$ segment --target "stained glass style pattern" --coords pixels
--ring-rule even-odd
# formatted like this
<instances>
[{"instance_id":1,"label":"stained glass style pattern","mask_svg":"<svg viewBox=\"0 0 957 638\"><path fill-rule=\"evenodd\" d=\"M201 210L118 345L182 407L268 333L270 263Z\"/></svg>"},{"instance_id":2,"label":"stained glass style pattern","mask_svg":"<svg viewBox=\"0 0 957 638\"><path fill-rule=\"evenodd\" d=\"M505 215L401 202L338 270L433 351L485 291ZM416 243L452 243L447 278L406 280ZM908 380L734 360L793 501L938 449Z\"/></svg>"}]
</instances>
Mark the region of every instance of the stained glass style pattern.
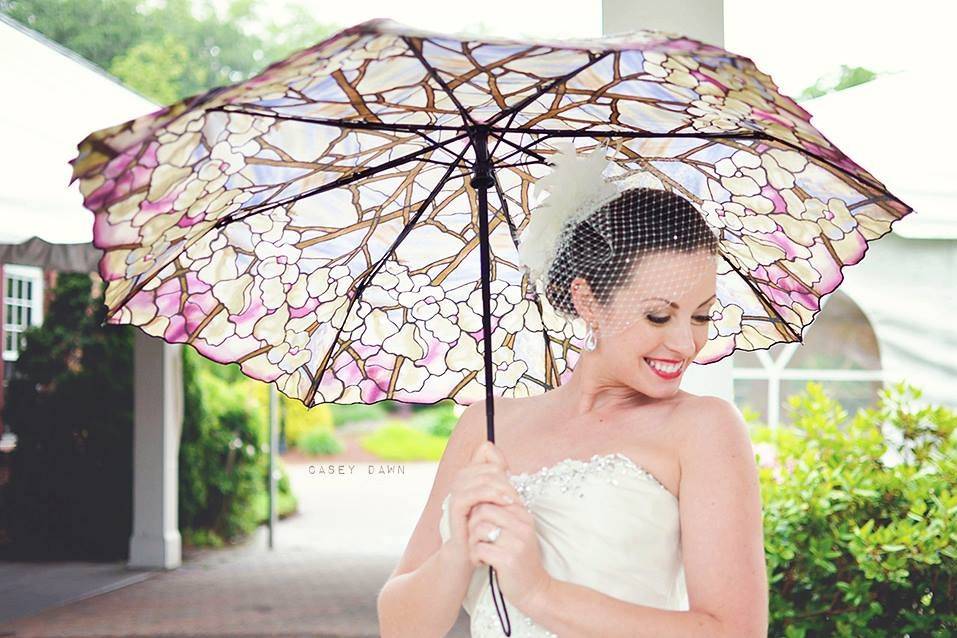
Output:
<instances>
[{"instance_id":1,"label":"stained glass style pattern","mask_svg":"<svg viewBox=\"0 0 957 638\"><path fill-rule=\"evenodd\" d=\"M475 156L468 132L478 125L490 127L488 147L495 183L488 192L494 389L499 397L538 394L568 378L578 358L586 326L559 318L527 282L517 260L517 241L534 209L529 187L548 171L555 140L573 138L582 150L610 141L620 176L641 173L692 201L721 237L717 297L708 342L695 362L717 362L737 349L754 350L801 339L826 296L841 284L843 268L861 261L869 245L912 210L815 130L807 113L748 59L674 33L646 30L603 38L559 41L460 38L411 28L390 20L366 21L270 66L249 80L191 97L136 119L92 133L80 142L72 168L88 209L94 212L94 245L104 251L99 265L110 324L132 324L171 343L187 343L215 362L238 362L244 372L311 406L319 402L370 403L385 399L426 404L448 398L465 405L485 396L477 193L470 184Z\"/></svg>"}]
</instances>

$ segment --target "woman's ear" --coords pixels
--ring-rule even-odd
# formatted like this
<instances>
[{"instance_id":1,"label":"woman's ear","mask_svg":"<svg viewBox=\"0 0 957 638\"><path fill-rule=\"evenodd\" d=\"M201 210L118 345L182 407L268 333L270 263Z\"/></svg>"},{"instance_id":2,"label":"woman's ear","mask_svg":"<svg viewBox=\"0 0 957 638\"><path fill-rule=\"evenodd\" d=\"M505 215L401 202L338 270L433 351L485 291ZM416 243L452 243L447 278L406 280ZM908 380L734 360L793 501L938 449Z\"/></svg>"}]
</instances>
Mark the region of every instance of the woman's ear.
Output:
<instances>
[{"instance_id":1,"label":"woman's ear","mask_svg":"<svg viewBox=\"0 0 957 638\"><path fill-rule=\"evenodd\" d=\"M587 280L579 276L574 278L570 284L570 295L577 314L580 317L590 326L598 324L597 307L597 301L593 293Z\"/></svg>"}]
</instances>

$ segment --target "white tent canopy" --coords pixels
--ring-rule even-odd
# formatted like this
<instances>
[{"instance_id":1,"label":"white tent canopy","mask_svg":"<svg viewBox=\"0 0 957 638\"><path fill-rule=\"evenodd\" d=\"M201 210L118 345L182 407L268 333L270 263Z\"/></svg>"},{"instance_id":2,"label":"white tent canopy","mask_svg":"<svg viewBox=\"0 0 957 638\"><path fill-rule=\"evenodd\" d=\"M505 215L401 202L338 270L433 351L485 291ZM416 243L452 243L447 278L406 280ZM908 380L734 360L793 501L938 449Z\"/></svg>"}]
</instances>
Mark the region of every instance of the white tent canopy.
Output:
<instances>
[{"instance_id":1,"label":"white tent canopy","mask_svg":"<svg viewBox=\"0 0 957 638\"><path fill-rule=\"evenodd\" d=\"M957 312L957 193L957 164L953 156L957 147L957 133L947 117L941 117L935 105L946 107L957 98L957 87L945 76L926 71L881 76L870 82L801 103L813 115L812 123L844 152L878 179L915 211L893 225L891 234L871 243L862 262L845 268L841 291L849 295L866 316L878 339L882 366L889 380L904 379L924 391L924 401L957 406L957 324L951 319Z\"/></svg>"},{"instance_id":2,"label":"white tent canopy","mask_svg":"<svg viewBox=\"0 0 957 638\"><path fill-rule=\"evenodd\" d=\"M77 153L76 145L89 133L157 110L158 106L120 83L103 71L76 54L26 28L7 16L0 14L0 85L5 87L4 118L0 119L0 138L5 140L8 151L0 155L0 243L18 243L36 235L50 242L91 242L93 215L83 205L77 184L68 185L73 167L68 163Z\"/></svg>"},{"instance_id":3,"label":"white tent canopy","mask_svg":"<svg viewBox=\"0 0 957 638\"><path fill-rule=\"evenodd\" d=\"M893 232L903 237L949 239L957 239L957 216L954 209L957 204L957 130L944 113L957 99L957 86L946 76L931 69L921 71L882 75L869 82L803 102L801 106L813 115L812 122L825 136L857 163L869 171L892 192L916 211L893 225Z\"/></svg>"}]
</instances>

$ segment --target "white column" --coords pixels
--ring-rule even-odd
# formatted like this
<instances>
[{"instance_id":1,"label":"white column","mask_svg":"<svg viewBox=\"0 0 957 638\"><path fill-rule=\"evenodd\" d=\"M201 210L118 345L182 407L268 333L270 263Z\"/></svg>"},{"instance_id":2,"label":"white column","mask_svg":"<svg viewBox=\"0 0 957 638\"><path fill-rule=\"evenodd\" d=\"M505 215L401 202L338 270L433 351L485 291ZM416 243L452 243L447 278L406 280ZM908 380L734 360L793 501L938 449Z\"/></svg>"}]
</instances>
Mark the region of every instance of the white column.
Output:
<instances>
[{"instance_id":1,"label":"white column","mask_svg":"<svg viewBox=\"0 0 957 638\"><path fill-rule=\"evenodd\" d=\"M641 29L655 29L679 33L716 46L724 47L724 27L723 0L602 0L602 32L606 35ZM682 378L681 389L694 394L718 396L732 402L734 398L731 357L727 357L722 361L704 366L692 364Z\"/></svg>"},{"instance_id":2,"label":"white column","mask_svg":"<svg viewBox=\"0 0 957 638\"><path fill-rule=\"evenodd\" d=\"M724 47L724 25L723 0L602 0L602 31L604 35L639 29L656 29L679 33L715 46Z\"/></svg>"},{"instance_id":3,"label":"white column","mask_svg":"<svg viewBox=\"0 0 957 638\"><path fill-rule=\"evenodd\" d=\"M183 415L182 346L169 344L136 328L134 340L134 425L133 448L133 529L127 566L131 568L172 569L181 565L181 539L178 529L178 455Z\"/></svg>"}]
</instances>

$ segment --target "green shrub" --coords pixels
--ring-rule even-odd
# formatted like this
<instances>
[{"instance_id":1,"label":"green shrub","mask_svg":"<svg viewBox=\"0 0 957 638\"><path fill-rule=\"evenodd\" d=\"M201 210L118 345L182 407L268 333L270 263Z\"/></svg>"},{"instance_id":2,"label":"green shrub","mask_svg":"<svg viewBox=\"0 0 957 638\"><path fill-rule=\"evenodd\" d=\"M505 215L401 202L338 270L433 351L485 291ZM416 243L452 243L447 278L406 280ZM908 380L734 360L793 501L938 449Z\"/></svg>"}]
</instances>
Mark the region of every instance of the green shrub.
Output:
<instances>
[{"instance_id":1,"label":"green shrub","mask_svg":"<svg viewBox=\"0 0 957 638\"><path fill-rule=\"evenodd\" d=\"M319 429L314 429L304 434L299 443L299 447L305 454L320 455L332 455L337 454L344 450L344 446L336 436L334 432L328 429L321 428Z\"/></svg>"},{"instance_id":2,"label":"green shrub","mask_svg":"<svg viewBox=\"0 0 957 638\"><path fill-rule=\"evenodd\" d=\"M196 529L184 528L181 533L182 546L187 547L191 546L195 547L218 548L225 546L225 543L221 537L211 530L204 528Z\"/></svg>"},{"instance_id":3,"label":"green shrub","mask_svg":"<svg viewBox=\"0 0 957 638\"><path fill-rule=\"evenodd\" d=\"M277 514L280 519L284 518L297 510L298 502L292 491L290 481L284 465L280 460L279 466L280 476L277 486L278 500ZM262 523L268 522L269 516L268 488L260 491L255 495L252 506L256 520Z\"/></svg>"},{"instance_id":4,"label":"green shrub","mask_svg":"<svg viewBox=\"0 0 957 638\"><path fill-rule=\"evenodd\" d=\"M10 540L3 553L20 558L126 560L132 528L133 332L136 328L124 325L100 326L106 316L101 294L91 295L91 280L87 274L60 273L44 325L24 332L24 346L7 389L3 417L19 437L11 462L11 479L1 498L0 518ZM179 452L179 524L184 541L216 545L210 538L233 539L266 520L252 504L257 497L265 498L267 482L266 442L268 385L245 377L236 365L223 366L202 357L189 346L183 348L185 414ZM296 503L287 481L280 481L280 504Z\"/></svg>"},{"instance_id":5,"label":"green shrub","mask_svg":"<svg viewBox=\"0 0 957 638\"><path fill-rule=\"evenodd\" d=\"M415 411L408 421L409 425L435 436L448 438L460 418L455 413L454 402L446 400Z\"/></svg>"},{"instance_id":6,"label":"green shrub","mask_svg":"<svg viewBox=\"0 0 957 638\"><path fill-rule=\"evenodd\" d=\"M129 326L99 325L106 319L101 293L93 294L89 274L59 273L44 323L23 333L24 344L5 392L3 419L19 437L11 458L10 479L0 500L0 523L8 532L9 542L2 555L15 559L126 560L132 526L132 351L132 330Z\"/></svg>"},{"instance_id":7,"label":"green shrub","mask_svg":"<svg viewBox=\"0 0 957 638\"><path fill-rule=\"evenodd\" d=\"M422 431L397 420L390 420L374 432L359 438L360 445L365 449L383 459L397 461L436 461L440 459L448 442L447 437L437 436Z\"/></svg>"},{"instance_id":8,"label":"green shrub","mask_svg":"<svg viewBox=\"0 0 957 638\"><path fill-rule=\"evenodd\" d=\"M209 538L209 534L197 534L202 528L228 542L247 534L266 519L256 503L266 497L268 470L268 385L228 371L229 366L219 366L188 347L183 349L183 366L185 410L179 457L179 506L180 526L183 537L202 541ZM280 501L292 496L288 482L279 481Z\"/></svg>"},{"instance_id":9,"label":"green shrub","mask_svg":"<svg viewBox=\"0 0 957 638\"><path fill-rule=\"evenodd\" d=\"M349 423L356 423L383 420L393 413L394 407L390 401L381 401L371 404L329 404L333 422L337 426Z\"/></svg>"},{"instance_id":10,"label":"green shrub","mask_svg":"<svg viewBox=\"0 0 957 638\"><path fill-rule=\"evenodd\" d=\"M301 447L301 441L303 436L316 430L330 430L334 427L333 412L329 404L319 404L308 409L302 401L290 398L280 392L280 403L282 407L284 429L287 445L291 447Z\"/></svg>"},{"instance_id":11,"label":"green shrub","mask_svg":"<svg viewBox=\"0 0 957 638\"><path fill-rule=\"evenodd\" d=\"M770 588L771 635L792 638L808 636L884 637L904 638L952 636L957 629L957 489L956 413L944 407L912 407L912 400L921 397L918 389L901 384L881 392L877 407L860 411L852 418L816 384L810 383L802 393L789 398L791 422L775 431L765 426L754 429L752 440L775 456L770 463L760 458L765 536ZM894 430L902 432L899 445L889 438Z\"/></svg>"}]
</instances>

